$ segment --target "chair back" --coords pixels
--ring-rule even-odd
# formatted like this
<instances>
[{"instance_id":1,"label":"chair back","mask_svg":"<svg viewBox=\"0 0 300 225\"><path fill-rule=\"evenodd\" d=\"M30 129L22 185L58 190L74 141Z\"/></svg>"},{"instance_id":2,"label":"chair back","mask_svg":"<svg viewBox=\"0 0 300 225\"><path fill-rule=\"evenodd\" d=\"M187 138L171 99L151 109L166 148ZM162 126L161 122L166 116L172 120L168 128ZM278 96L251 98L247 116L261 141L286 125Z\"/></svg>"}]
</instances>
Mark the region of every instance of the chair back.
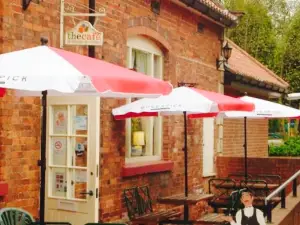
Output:
<instances>
[{"instance_id":1,"label":"chair back","mask_svg":"<svg viewBox=\"0 0 300 225\"><path fill-rule=\"evenodd\" d=\"M30 225L34 220L30 213L22 209L16 208L4 208L0 210L0 224L3 225Z\"/></svg>"}]
</instances>

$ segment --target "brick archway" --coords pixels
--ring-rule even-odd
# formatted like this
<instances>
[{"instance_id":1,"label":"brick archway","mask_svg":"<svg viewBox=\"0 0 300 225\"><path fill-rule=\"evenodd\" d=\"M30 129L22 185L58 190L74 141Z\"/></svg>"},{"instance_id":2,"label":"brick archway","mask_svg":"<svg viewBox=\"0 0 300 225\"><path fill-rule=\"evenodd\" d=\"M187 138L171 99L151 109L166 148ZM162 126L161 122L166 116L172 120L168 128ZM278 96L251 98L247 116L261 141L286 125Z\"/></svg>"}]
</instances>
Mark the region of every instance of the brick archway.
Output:
<instances>
[{"instance_id":1,"label":"brick archway","mask_svg":"<svg viewBox=\"0 0 300 225\"><path fill-rule=\"evenodd\" d=\"M160 27L157 23L157 22L152 20L147 17L140 17L136 18L133 18L128 21L129 26L127 30L127 37L138 35L143 35L148 37L159 44L164 50L169 51L171 50L171 46L167 40L168 36L168 31Z\"/></svg>"}]
</instances>

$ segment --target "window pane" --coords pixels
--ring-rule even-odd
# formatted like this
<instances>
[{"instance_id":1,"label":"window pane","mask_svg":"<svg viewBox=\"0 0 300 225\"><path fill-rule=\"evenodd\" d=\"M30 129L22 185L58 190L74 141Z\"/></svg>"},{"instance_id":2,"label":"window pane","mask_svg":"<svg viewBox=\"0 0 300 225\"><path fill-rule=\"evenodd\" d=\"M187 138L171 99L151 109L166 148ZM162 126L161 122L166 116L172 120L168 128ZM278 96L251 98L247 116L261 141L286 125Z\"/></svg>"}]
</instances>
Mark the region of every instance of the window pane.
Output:
<instances>
[{"instance_id":1,"label":"window pane","mask_svg":"<svg viewBox=\"0 0 300 225\"><path fill-rule=\"evenodd\" d=\"M132 139L131 156L133 157L137 156L148 155L153 155L153 146L152 142L153 138L153 119L151 118L133 118L131 123L132 127L131 126L132 135L131 133Z\"/></svg>"},{"instance_id":2,"label":"window pane","mask_svg":"<svg viewBox=\"0 0 300 225\"><path fill-rule=\"evenodd\" d=\"M132 140L131 155L132 157L144 155L145 151L145 133L142 129L142 118L134 118L132 119L131 120L131 129L132 135L131 133Z\"/></svg>"},{"instance_id":3,"label":"window pane","mask_svg":"<svg viewBox=\"0 0 300 225\"><path fill-rule=\"evenodd\" d=\"M85 170L73 169L71 175L72 173L72 183L71 181L72 187L72 191L71 198L81 199L85 199L90 195L84 194L88 191L87 188L87 170Z\"/></svg>"},{"instance_id":4,"label":"window pane","mask_svg":"<svg viewBox=\"0 0 300 225\"><path fill-rule=\"evenodd\" d=\"M157 55L154 55L154 77L160 79L162 79L163 78L162 73L162 57Z\"/></svg>"},{"instance_id":5,"label":"window pane","mask_svg":"<svg viewBox=\"0 0 300 225\"><path fill-rule=\"evenodd\" d=\"M148 68L149 66L147 65L149 61L149 54L141 51L137 50L134 49L132 52L132 58L133 68L137 70L136 71L146 74L148 74Z\"/></svg>"},{"instance_id":6,"label":"window pane","mask_svg":"<svg viewBox=\"0 0 300 225\"><path fill-rule=\"evenodd\" d=\"M87 118L88 110L88 106L86 105L75 105L71 107L73 120L72 129L72 134L75 135L87 135L88 125L88 116Z\"/></svg>"},{"instance_id":7,"label":"window pane","mask_svg":"<svg viewBox=\"0 0 300 225\"><path fill-rule=\"evenodd\" d=\"M66 197L67 191L67 186L66 173L66 169L60 168L52 168L52 184L53 182L52 189L52 196L57 197Z\"/></svg>"},{"instance_id":8,"label":"window pane","mask_svg":"<svg viewBox=\"0 0 300 225\"><path fill-rule=\"evenodd\" d=\"M87 138L85 137L75 137L71 139L72 147L72 152L73 160L72 166L87 167L87 159L88 153Z\"/></svg>"},{"instance_id":9,"label":"window pane","mask_svg":"<svg viewBox=\"0 0 300 225\"><path fill-rule=\"evenodd\" d=\"M64 106L53 106L53 112L52 110L53 116L53 134L67 134L68 126L68 109L66 105L62 105Z\"/></svg>"},{"instance_id":10,"label":"window pane","mask_svg":"<svg viewBox=\"0 0 300 225\"><path fill-rule=\"evenodd\" d=\"M61 165L66 166L67 164L67 138L65 137L52 137L51 140L51 146L52 164L55 165Z\"/></svg>"}]
</instances>

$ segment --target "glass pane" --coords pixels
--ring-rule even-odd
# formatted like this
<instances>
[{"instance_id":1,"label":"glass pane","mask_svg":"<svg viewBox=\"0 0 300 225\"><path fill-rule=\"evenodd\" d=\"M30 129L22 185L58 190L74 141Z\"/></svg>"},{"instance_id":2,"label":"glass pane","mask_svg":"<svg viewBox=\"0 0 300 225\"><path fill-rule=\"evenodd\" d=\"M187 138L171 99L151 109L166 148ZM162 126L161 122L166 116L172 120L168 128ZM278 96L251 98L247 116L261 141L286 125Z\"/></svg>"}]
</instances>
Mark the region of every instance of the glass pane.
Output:
<instances>
[{"instance_id":1,"label":"glass pane","mask_svg":"<svg viewBox=\"0 0 300 225\"><path fill-rule=\"evenodd\" d=\"M87 170L83 170L75 169L72 173L72 183L71 181L72 187L72 191L71 198L84 199L86 199L89 195L82 193L86 193L88 191L87 188Z\"/></svg>"},{"instance_id":2,"label":"glass pane","mask_svg":"<svg viewBox=\"0 0 300 225\"><path fill-rule=\"evenodd\" d=\"M67 191L67 186L66 173L66 169L60 168L52 168L52 184L53 182L52 189L52 196L57 197L66 197Z\"/></svg>"},{"instance_id":3,"label":"glass pane","mask_svg":"<svg viewBox=\"0 0 300 225\"><path fill-rule=\"evenodd\" d=\"M64 106L53 106L53 134L67 134L68 126L68 109L66 105L62 105Z\"/></svg>"},{"instance_id":4,"label":"glass pane","mask_svg":"<svg viewBox=\"0 0 300 225\"><path fill-rule=\"evenodd\" d=\"M52 137L51 140L51 146L52 164L55 165L67 165L67 138L65 137Z\"/></svg>"},{"instance_id":5,"label":"glass pane","mask_svg":"<svg viewBox=\"0 0 300 225\"><path fill-rule=\"evenodd\" d=\"M149 155L153 155L153 150L152 152L153 146L152 147L153 139L153 119L151 118L133 118L131 123L132 127L131 126L132 136L132 141L131 156L133 157L138 156Z\"/></svg>"},{"instance_id":6,"label":"glass pane","mask_svg":"<svg viewBox=\"0 0 300 225\"><path fill-rule=\"evenodd\" d=\"M149 66L148 65L149 55L148 53L137 50L134 49L132 52L132 58L133 68L137 71L146 74L148 74L148 70Z\"/></svg>"},{"instance_id":7,"label":"glass pane","mask_svg":"<svg viewBox=\"0 0 300 225\"><path fill-rule=\"evenodd\" d=\"M162 77L162 60L161 56L155 55L154 56L154 77L160 79L162 79L163 75Z\"/></svg>"},{"instance_id":8,"label":"glass pane","mask_svg":"<svg viewBox=\"0 0 300 225\"><path fill-rule=\"evenodd\" d=\"M72 107L73 123L72 130L72 134L79 135L87 135L88 125L88 115L87 117L88 111L88 106L86 105L75 105L73 106Z\"/></svg>"},{"instance_id":9,"label":"glass pane","mask_svg":"<svg viewBox=\"0 0 300 225\"><path fill-rule=\"evenodd\" d=\"M72 138L72 155L73 157L72 166L87 167L87 151L88 153L87 138L85 137L74 137L76 138Z\"/></svg>"}]
</instances>

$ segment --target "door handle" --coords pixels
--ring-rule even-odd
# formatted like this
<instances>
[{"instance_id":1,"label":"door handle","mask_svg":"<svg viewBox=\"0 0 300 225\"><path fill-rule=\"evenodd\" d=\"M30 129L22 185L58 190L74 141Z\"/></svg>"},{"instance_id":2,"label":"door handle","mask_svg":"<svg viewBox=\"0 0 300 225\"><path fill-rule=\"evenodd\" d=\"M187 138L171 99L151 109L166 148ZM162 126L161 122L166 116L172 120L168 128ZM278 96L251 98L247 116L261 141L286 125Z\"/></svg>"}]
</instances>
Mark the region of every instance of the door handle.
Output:
<instances>
[{"instance_id":1,"label":"door handle","mask_svg":"<svg viewBox=\"0 0 300 225\"><path fill-rule=\"evenodd\" d=\"M91 190L87 192L80 192L81 195L88 195L93 196L93 191Z\"/></svg>"}]
</instances>

